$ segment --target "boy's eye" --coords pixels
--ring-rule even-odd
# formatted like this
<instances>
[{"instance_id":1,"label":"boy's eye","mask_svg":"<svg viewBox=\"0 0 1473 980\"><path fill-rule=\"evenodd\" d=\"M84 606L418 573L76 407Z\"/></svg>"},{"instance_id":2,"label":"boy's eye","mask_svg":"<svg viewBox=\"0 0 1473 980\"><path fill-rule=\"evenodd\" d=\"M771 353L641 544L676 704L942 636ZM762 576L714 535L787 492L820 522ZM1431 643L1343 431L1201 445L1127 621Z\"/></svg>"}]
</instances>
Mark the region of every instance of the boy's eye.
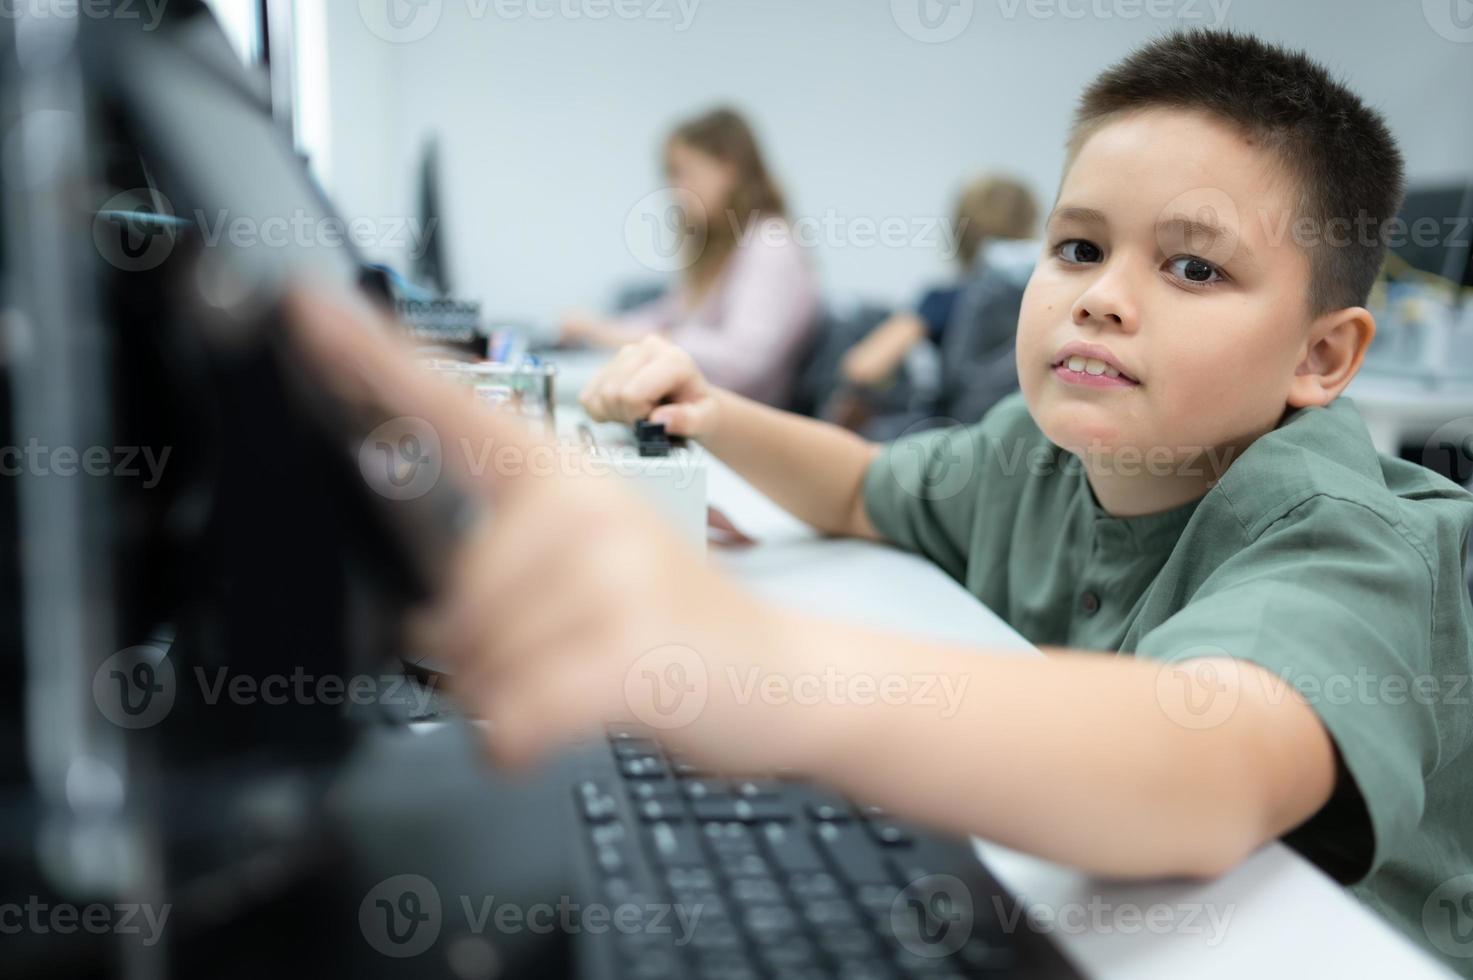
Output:
<instances>
[{"instance_id":1,"label":"boy's eye","mask_svg":"<svg viewBox=\"0 0 1473 980\"><path fill-rule=\"evenodd\" d=\"M1072 264L1096 263L1102 260L1102 251L1094 243L1084 240L1069 240L1060 244L1056 250L1061 259Z\"/></svg>"},{"instance_id":2,"label":"boy's eye","mask_svg":"<svg viewBox=\"0 0 1473 980\"><path fill-rule=\"evenodd\" d=\"M1211 263L1203 259L1193 256L1181 256L1171 260L1168 264L1175 275L1191 283L1209 285L1225 278L1219 269Z\"/></svg>"}]
</instances>

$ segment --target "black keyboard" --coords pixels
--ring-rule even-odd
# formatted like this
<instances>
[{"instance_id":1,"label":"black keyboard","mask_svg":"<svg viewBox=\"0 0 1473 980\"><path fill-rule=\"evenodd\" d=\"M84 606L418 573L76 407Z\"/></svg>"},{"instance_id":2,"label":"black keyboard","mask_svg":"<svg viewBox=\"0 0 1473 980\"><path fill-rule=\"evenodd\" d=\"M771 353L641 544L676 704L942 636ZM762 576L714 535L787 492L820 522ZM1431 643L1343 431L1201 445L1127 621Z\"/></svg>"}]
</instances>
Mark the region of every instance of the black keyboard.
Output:
<instances>
[{"instance_id":1,"label":"black keyboard","mask_svg":"<svg viewBox=\"0 0 1473 980\"><path fill-rule=\"evenodd\" d=\"M646 980L694 977L716 980L783 978L1027 977L1076 978L1077 973L978 861L969 842L931 835L894 819L881 809L859 804L801 781L781 777L735 778L714 773L667 753L640 725L610 726L608 767L574 786L574 796L587 846L586 885L607 907L632 909L627 930L610 929L583 947L581 974Z\"/></svg>"}]
</instances>

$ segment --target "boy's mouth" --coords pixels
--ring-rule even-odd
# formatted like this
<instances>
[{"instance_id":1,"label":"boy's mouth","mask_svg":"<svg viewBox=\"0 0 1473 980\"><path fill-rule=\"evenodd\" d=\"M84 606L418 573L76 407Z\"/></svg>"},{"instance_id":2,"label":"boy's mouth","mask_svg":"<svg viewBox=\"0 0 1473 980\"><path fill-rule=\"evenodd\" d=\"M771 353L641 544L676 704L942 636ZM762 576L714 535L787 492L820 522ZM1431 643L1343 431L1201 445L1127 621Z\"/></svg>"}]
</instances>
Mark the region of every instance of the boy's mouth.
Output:
<instances>
[{"instance_id":1,"label":"boy's mouth","mask_svg":"<svg viewBox=\"0 0 1473 980\"><path fill-rule=\"evenodd\" d=\"M1066 382L1098 387L1131 387L1140 385L1139 380L1123 369L1122 365L1108 349L1096 345L1073 342L1064 346L1055 356L1051 364L1054 374Z\"/></svg>"},{"instance_id":2,"label":"boy's mouth","mask_svg":"<svg viewBox=\"0 0 1473 980\"><path fill-rule=\"evenodd\" d=\"M1121 388L1138 387L1140 383L1119 374L1093 373L1087 370L1076 369L1066 363L1055 366L1053 370L1055 375L1065 382L1090 387L1098 387Z\"/></svg>"}]
</instances>

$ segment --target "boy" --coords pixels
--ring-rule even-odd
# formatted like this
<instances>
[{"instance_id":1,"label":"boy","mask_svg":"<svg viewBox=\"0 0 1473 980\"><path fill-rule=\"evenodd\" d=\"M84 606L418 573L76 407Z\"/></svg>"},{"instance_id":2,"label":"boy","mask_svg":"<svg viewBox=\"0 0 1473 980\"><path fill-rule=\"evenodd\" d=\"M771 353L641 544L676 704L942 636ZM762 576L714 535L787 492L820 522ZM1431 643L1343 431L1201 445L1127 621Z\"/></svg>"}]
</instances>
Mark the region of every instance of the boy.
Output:
<instances>
[{"instance_id":1,"label":"boy","mask_svg":"<svg viewBox=\"0 0 1473 980\"><path fill-rule=\"evenodd\" d=\"M933 559L1035 643L1062 648L1043 658L996 657L809 619L759 603L691 555L656 519L603 481L509 476L478 484L497 504L464 549L449 598L428 627L435 642L463 663L463 692L491 719L497 755L519 763L606 717L670 718L661 735L677 752L732 772L791 767L906 816L1116 876L1214 875L1281 837L1414 938L1463 968L1458 877L1473 872L1473 718L1467 698L1472 612L1461 568L1473 497L1420 467L1377 456L1353 406L1338 397L1358 371L1375 326L1363 303L1383 256L1378 230L1398 210L1401 158L1380 118L1306 58L1237 34L1200 32L1166 36L1105 73L1085 93L1070 138L1066 169L1019 320L1019 392L975 425L883 447L711 388L681 352L656 339L623 350L583 396L591 415L628 420L648 415L695 439L796 515L823 531L891 541ZM466 486L480 446L539 451L520 430L430 383L332 309L301 299L302 338L344 391L430 420ZM816 704L753 696L728 679L764 675L885 677L899 669L940 677L962 694L949 712L928 701L831 696ZM695 710L670 713L669 692L699 694Z\"/></svg>"}]
</instances>

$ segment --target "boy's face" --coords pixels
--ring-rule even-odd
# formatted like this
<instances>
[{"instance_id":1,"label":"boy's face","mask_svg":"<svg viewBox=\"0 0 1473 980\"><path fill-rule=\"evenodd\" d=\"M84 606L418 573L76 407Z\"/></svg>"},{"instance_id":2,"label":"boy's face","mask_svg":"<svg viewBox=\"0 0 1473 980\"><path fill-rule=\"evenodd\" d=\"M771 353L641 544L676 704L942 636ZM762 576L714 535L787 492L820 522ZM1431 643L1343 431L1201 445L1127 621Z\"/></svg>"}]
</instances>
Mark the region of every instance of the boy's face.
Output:
<instances>
[{"instance_id":1,"label":"boy's face","mask_svg":"<svg viewBox=\"0 0 1473 980\"><path fill-rule=\"evenodd\" d=\"M1303 355L1309 317L1309 261L1292 235L1294 184L1276 158L1224 123L1197 112L1148 109L1105 124L1085 141L1063 181L1057 205L1046 226L1044 250L1023 299L1017 342L1020 387L1033 417L1049 440L1089 460L1109 460L1127 448L1136 459L1189 460L1200 448L1239 447L1276 426L1285 409L1290 382ZM1099 362L1059 359L1072 343L1095 346L1116 366L1103 372Z\"/></svg>"}]
</instances>

